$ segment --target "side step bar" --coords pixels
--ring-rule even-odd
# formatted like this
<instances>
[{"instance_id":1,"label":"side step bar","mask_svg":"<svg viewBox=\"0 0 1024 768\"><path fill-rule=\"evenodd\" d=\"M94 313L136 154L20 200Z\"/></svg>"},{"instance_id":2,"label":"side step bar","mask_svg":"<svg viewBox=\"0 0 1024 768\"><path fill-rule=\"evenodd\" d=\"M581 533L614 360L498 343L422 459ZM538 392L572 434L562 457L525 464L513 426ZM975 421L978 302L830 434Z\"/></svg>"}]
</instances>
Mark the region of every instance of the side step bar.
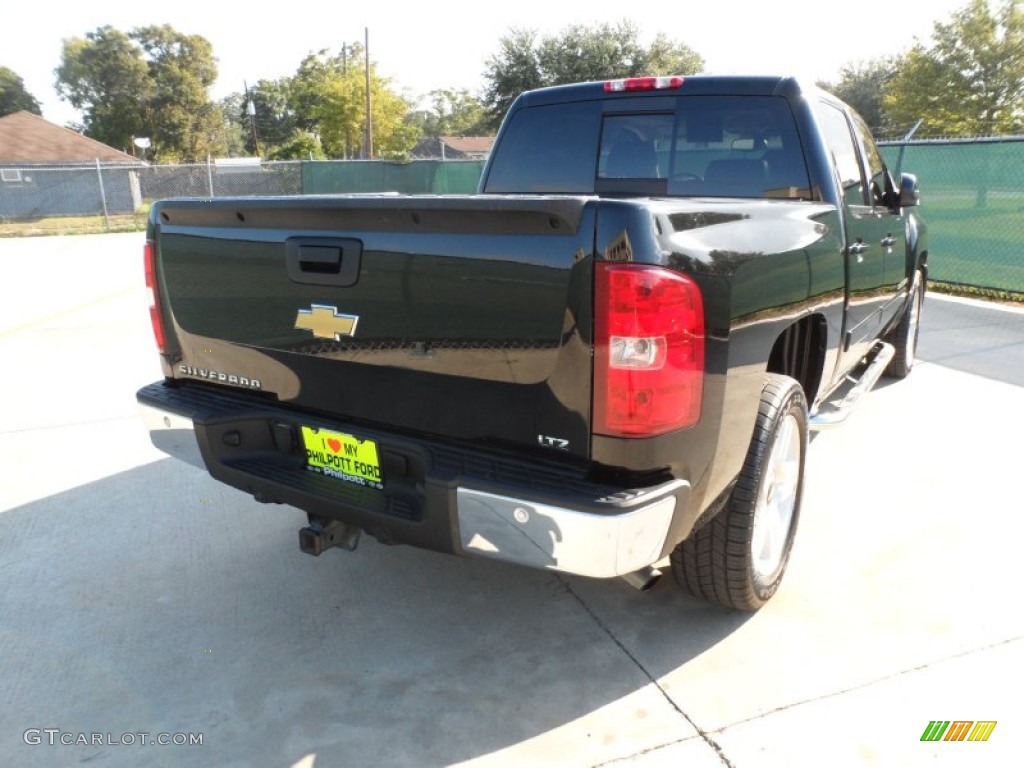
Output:
<instances>
[{"instance_id":1,"label":"side step bar","mask_svg":"<svg viewBox=\"0 0 1024 768\"><path fill-rule=\"evenodd\" d=\"M813 431L820 431L836 427L846 421L860 401L861 397L874 387L888 366L895 353L895 349L890 343L878 341L865 358L866 365L859 366L833 394L832 398L822 404L816 412L811 415L808 427Z\"/></svg>"}]
</instances>

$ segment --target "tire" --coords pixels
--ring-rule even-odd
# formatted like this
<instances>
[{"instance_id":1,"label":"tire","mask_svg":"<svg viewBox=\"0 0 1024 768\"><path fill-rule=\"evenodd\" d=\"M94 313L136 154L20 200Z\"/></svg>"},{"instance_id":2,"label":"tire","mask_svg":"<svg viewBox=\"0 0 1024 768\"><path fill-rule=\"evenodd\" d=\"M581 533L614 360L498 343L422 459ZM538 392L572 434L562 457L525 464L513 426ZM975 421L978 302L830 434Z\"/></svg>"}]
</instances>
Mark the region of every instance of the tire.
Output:
<instances>
[{"instance_id":1,"label":"tire","mask_svg":"<svg viewBox=\"0 0 1024 768\"><path fill-rule=\"evenodd\" d=\"M895 354L886 370L886 375L898 379L907 378L915 363L921 312L925 290L925 278L919 269L915 274L907 306L897 326L887 336L887 340L895 347Z\"/></svg>"},{"instance_id":2,"label":"tire","mask_svg":"<svg viewBox=\"0 0 1024 768\"><path fill-rule=\"evenodd\" d=\"M735 609L753 611L762 607L777 591L788 563L796 531L803 488L805 460L808 442L808 409L803 389L794 379L769 373L761 397L753 437L737 482L720 512L676 547L671 556L672 575L683 588L694 596Z\"/></svg>"}]
</instances>

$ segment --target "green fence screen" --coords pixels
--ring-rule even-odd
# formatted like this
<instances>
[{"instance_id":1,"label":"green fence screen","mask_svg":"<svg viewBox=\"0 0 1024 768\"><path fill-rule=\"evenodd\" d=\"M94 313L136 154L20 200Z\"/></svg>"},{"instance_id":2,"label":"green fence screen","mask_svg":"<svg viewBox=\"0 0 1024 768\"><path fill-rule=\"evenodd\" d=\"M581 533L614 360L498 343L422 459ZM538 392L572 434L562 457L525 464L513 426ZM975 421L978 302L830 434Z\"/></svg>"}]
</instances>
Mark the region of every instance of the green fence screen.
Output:
<instances>
[{"instance_id":1,"label":"green fence screen","mask_svg":"<svg viewBox=\"0 0 1024 768\"><path fill-rule=\"evenodd\" d=\"M338 161L334 162L310 162L302 164L302 188L304 194L389 192L408 194L471 194L475 192L483 169L483 161L419 161L411 163L396 163L377 161Z\"/></svg>"},{"instance_id":2,"label":"green fence screen","mask_svg":"<svg viewBox=\"0 0 1024 768\"><path fill-rule=\"evenodd\" d=\"M391 192L407 194L474 194L485 162L424 160L407 163L376 161L287 161L225 166L218 163L173 166L107 165L101 169L95 164L77 167L5 166L0 189L0 219L28 220L50 216L95 215L137 208L139 202L174 197L198 197ZM922 194L922 213L929 227L931 277L935 280L1024 294L1024 136L1015 138L884 143L880 146L891 168L917 174Z\"/></svg>"},{"instance_id":3,"label":"green fence screen","mask_svg":"<svg viewBox=\"0 0 1024 768\"><path fill-rule=\"evenodd\" d=\"M881 150L891 168L917 174L922 194L922 213L929 227L930 278L940 281L1024 293L1024 137L1002 139L931 141L881 144ZM302 193L307 194L376 192L415 194L472 194L476 189L484 161L420 161L408 163L336 161L302 163Z\"/></svg>"},{"instance_id":4,"label":"green fence screen","mask_svg":"<svg viewBox=\"0 0 1024 768\"><path fill-rule=\"evenodd\" d=\"M929 228L929 277L939 281L1024 293L1024 136L1012 139L929 141L881 145L881 151L892 170L913 173L918 177L922 198L921 212Z\"/></svg>"}]
</instances>

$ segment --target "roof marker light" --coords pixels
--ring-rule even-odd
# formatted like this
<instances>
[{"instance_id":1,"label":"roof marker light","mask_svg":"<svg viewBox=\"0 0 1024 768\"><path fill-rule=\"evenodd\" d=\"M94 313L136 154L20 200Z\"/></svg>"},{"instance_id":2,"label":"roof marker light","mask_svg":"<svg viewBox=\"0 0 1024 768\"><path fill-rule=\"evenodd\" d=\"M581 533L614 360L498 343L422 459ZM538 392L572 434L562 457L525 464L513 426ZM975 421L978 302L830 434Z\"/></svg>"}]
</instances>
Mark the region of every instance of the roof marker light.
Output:
<instances>
[{"instance_id":1,"label":"roof marker light","mask_svg":"<svg viewBox=\"0 0 1024 768\"><path fill-rule=\"evenodd\" d=\"M663 76L661 77L637 77L606 81L603 88L607 92L628 92L658 90L678 88L683 85L685 79L681 76Z\"/></svg>"}]
</instances>

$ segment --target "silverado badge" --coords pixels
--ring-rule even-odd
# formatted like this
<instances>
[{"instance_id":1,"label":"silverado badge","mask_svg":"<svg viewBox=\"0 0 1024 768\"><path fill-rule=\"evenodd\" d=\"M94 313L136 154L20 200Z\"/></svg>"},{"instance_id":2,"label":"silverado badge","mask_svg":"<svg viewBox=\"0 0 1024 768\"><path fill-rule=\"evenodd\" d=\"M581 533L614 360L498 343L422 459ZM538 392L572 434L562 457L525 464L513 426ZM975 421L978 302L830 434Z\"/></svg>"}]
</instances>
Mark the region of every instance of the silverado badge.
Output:
<instances>
[{"instance_id":1,"label":"silverado badge","mask_svg":"<svg viewBox=\"0 0 1024 768\"><path fill-rule=\"evenodd\" d=\"M336 307L311 303L311 309L298 309L294 329L308 330L312 332L314 337L341 341L343 336L354 336L359 317L355 315L339 314Z\"/></svg>"}]
</instances>

